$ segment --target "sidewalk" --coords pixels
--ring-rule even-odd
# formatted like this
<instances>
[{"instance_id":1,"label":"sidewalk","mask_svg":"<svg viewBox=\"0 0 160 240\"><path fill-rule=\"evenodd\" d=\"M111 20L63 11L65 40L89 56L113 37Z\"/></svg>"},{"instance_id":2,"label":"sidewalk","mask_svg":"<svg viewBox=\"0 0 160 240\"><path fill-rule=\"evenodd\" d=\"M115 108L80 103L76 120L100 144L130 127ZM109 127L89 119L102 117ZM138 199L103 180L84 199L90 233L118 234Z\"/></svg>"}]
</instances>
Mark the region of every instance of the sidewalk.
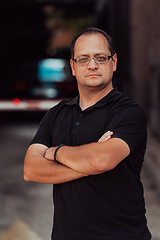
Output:
<instances>
[{"instance_id":1,"label":"sidewalk","mask_svg":"<svg viewBox=\"0 0 160 240\"><path fill-rule=\"evenodd\" d=\"M0 235L0 240L23 240L44 240L33 231L26 223L20 220L18 221L17 221L11 226L2 233Z\"/></svg>"},{"instance_id":2,"label":"sidewalk","mask_svg":"<svg viewBox=\"0 0 160 240\"><path fill-rule=\"evenodd\" d=\"M144 166L149 173L151 178L152 178L154 185L158 192L159 194L160 192L160 139L157 138L152 135L149 130L148 139L146 152Z\"/></svg>"}]
</instances>

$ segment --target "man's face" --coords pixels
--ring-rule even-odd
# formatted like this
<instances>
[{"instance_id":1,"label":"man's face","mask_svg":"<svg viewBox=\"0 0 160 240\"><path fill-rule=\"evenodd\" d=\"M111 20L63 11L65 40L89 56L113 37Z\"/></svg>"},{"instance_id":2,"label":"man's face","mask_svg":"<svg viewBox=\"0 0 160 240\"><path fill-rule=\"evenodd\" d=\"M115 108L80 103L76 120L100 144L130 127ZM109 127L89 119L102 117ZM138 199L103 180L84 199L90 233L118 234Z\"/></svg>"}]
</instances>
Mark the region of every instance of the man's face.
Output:
<instances>
[{"instance_id":1,"label":"man's face","mask_svg":"<svg viewBox=\"0 0 160 240\"><path fill-rule=\"evenodd\" d=\"M108 62L104 63L95 63L94 59L91 60L89 64L85 65L78 65L72 60L70 61L71 65L72 71L73 76L76 76L77 81L79 90L81 90L87 87L88 88L100 88L102 89L107 87L108 88L112 87L112 82L113 72L116 71L117 59L117 55L115 54ZM103 35L98 33L94 34L84 35L80 36L77 40L75 45L74 54L74 60L78 57L95 57L101 55L105 55L110 56L111 54L108 48L108 43L106 39Z\"/></svg>"}]
</instances>

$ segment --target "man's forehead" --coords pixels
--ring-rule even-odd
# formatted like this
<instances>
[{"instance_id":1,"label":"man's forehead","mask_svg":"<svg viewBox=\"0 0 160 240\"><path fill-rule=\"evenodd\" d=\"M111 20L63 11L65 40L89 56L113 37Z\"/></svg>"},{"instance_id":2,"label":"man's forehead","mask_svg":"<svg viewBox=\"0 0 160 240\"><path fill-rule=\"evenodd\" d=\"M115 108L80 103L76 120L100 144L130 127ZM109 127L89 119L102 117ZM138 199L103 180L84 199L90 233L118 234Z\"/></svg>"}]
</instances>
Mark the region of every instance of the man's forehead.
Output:
<instances>
[{"instance_id":1,"label":"man's forehead","mask_svg":"<svg viewBox=\"0 0 160 240\"><path fill-rule=\"evenodd\" d=\"M87 54L87 52L94 51L97 53L104 52L104 53L108 50L109 52L108 42L106 38L102 34L98 33L92 33L90 34L84 34L79 37L76 42L75 45L74 52L76 53L77 51L79 55L79 52L81 52L85 54Z\"/></svg>"},{"instance_id":2,"label":"man's forehead","mask_svg":"<svg viewBox=\"0 0 160 240\"><path fill-rule=\"evenodd\" d=\"M108 42L104 35L100 33L86 33L88 34L84 34L79 37L76 41L75 45L78 43L83 41L84 42L85 42L90 39L99 38L99 41L104 41L108 46Z\"/></svg>"}]
</instances>

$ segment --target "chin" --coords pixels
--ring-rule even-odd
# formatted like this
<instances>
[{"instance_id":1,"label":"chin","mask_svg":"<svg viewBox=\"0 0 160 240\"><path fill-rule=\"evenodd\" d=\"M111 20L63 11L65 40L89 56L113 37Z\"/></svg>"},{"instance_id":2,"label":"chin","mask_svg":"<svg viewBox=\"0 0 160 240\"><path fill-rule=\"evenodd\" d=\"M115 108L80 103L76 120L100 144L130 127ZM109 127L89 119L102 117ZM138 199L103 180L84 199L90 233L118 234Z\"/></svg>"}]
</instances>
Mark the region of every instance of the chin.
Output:
<instances>
[{"instance_id":1,"label":"chin","mask_svg":"<svg viewBox=\"0 0 160 240\"><path fill-rule=\"evenodd\" d=\"M89 84L85 85L86 87L95 89L96 88L103 88L104 86L104 84Z\"/></svg>"},{"instance_id":2,"label":"chin","mask_svg":"<svg viewBox=\"0 0 160 240\"><path fill-rule=\"evenodd\" d=\"M92 80L86 82L85 85L91 87L98 87L104 85L104 82L103 81L99 81L99 80L92 78L94 79L90 79Z\"/></svg>"}]
</instances>

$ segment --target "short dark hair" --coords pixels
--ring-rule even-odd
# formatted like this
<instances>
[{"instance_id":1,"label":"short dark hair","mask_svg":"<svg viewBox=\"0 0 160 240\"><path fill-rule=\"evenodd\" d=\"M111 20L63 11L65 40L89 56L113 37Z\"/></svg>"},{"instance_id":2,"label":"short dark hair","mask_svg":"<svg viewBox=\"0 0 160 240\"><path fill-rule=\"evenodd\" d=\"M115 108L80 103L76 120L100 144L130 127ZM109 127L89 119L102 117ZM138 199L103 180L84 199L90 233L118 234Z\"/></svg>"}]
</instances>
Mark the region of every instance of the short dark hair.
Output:
<instances>
[{"instance_id":1,"label":"short dark hair","mask_svg":"<svg viewBox=\"0 0 160 240\"><path fill-rule=\"evenodd\" d=\"M71 59L74 59L74 52L75 44L78 38L82 35L86 35L99 33L103 35L107 40L109 48L109 52L110 50L112 57L116 52L116 51L114 43L111 37L104 31L100 29L92 27L91 27L80 31L74 38L71 44Z\"/></svg>"}]
</instances>

